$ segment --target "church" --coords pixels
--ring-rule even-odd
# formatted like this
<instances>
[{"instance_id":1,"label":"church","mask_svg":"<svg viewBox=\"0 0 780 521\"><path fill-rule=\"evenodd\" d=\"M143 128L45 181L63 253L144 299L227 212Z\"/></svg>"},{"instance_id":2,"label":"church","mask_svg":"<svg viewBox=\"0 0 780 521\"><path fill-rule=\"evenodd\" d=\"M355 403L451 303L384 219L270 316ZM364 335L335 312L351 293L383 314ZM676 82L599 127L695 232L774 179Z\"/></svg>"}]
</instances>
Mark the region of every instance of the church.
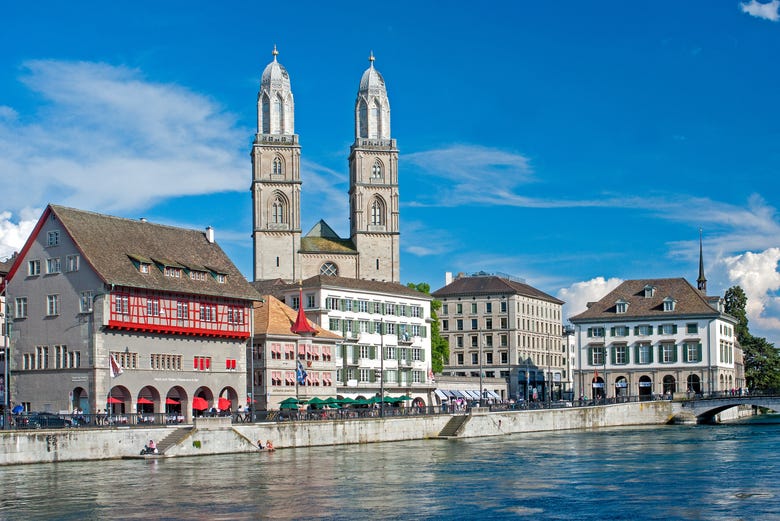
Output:
<instances>
[{"instance_id":1,"label":"church","mask_svg":"<svg viewBox=\"0 0 780 521\"><path fill-rule=\"evenodd\" d=\"M287 69L277 61L278 51L274 48L272 61L263 71L257 101L257 130L251 153L253 177L251 189L253 208L254 280L280 279L292 282L320 275L400 283L398 152L395 139L391 138L390 107L384 79L374 67L374 56L370 55L370 65L361 78L354 109L355 138L349 153L349 198L350 238L340 238L327 223L321 219L303 236L301 220L301 200L302 184L300 168L301 146L294 128L295 110L290 78Z\"/></svg>"}]
</instances>

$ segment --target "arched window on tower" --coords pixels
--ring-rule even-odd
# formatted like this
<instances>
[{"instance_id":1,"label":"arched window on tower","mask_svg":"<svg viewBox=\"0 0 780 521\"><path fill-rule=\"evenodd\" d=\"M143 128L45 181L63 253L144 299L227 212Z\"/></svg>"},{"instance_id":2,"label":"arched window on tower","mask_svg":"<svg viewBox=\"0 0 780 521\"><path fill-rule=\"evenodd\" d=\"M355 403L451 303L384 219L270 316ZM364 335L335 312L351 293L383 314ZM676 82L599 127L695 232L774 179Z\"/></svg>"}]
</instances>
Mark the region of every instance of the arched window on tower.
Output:
<instances>
[{"instance_id":1,"label":"arched window on tower","mask_svg":"<svg viewBox=\"0 0 780 521\"><path fill-rule=\"evenodd\" d=\"M369 138L376 139L381 136L381 132L380 117L381 109L378 101L374 100L372 104L370 112L369 125Z\"/></svg>"},{"instance_id":2,"label":"arched window on tower","mask_svg":"<svg viewBox=\"0 0 780 521\"><path fill-rule=\"evenodd\" d=\"M371 179L377 180L383 178L383 171L382 164L378 158L374 163L372 167L371 175Z\"/></svg>"},{"instance_id":3,"label":"arched window on tower","mask_svg":"<svg viewBox=\"0 0 780 521\"><path fill-rule=\"evenodd\" d=\"M274 100L273 119L274 117L273 133L279 134L283 133L283 105L282 101L278 96Z\"/></svg>"},{"instance_id":4,"label":"arched window on tower","mask_svg":"<svg viewBox=\"0 0 780 521\"><path fill-rule=\"evenodd\" d=\"M287 223L286 201L280 194L276 194L271 204L271 216L270 223L276 225L283 224Z\"/></svg>"},{"instance_id":5,"label":"arched window on tower","mask_svg":"<svg viewBox=\"0 0 780 521\"><path fill-rule=\"evenodd\" d=\"M280 156L276 156L273 161L272 172L273 175L277 175L278 176L283 175L284 171L282 158Z\"/></svg>"},{"instance_id":6,"label":"arched window on tower","mask_svg":"<svg viewBox=\"0 0 780 521\"><path fill-rule=\"evenodd\" d=\"M262 133L267 134L271 133L271 125L270 104L270 100L268 96L264 94L261 102L262 108Z\"/></svg>"},{"instance_id":7,"label":"arched window on tower","mask_svg":"<svg viewBox=\"0 0 780 521\"><path fill-rule=\"evenodd\" d=\"M367 106L365 101L361 99L359 106L358 113L359 133L359 137L364 138L368 138L368 121Z\"/></svg>"},{"instance_id":8,"label":"arched window on tower","mask_svg":"<svg viewBox=\"0 0 780 521\"><path fill-rule=\"evenodd\" d=\"M384 202L378 197L374 197L371 203L370 210L370 224L373 226L385 226L385 215Z\"/></svg>"}]
</instances>

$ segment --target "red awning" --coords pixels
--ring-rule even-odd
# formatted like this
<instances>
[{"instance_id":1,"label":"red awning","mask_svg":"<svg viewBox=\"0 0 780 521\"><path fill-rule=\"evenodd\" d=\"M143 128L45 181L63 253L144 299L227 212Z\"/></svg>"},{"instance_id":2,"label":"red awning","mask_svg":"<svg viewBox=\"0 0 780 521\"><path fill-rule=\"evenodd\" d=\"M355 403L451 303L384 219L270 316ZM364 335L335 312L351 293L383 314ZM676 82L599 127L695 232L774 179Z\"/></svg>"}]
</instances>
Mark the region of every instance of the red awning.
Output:
<instances>
[{"instance_id":1,"label":"red awning","mask_svg":"<svg viewBox=\"0 0 780 521\"><path fill-rule=\"evenodd\" d=\"M153 404L154 402L144 397L140 397L137 401L137 404Z\"/></svg>"},{"instance_id":2,"label":"red awning","mask_svg":"<svg viewBox=\"0 0 780 521\"><path fill-rule=\"evenodd\" d=\"M180 402L174 399L170 398L166 398L166 402L165 400L166 405L179 405L180 403Z\"/></svg>"},{"instance_id":3,"label":"red awning","mask_svg":"<svg viewBox=\"0 0 780 521\"><path fill-rule=\"evenodd\" d=\"M220 397L218 401L218 406L219 410L226 410L232 407L232 404L230 400L222 397Z\"/></svg>"},{"instance_id":4,"label":"red awning","mask_svg":"<svg viewBox=\"0 0 780 521\"><path fill-rule=\"evenodd\" d=\"M120 404L124 403L124 401L120 399L113 397L114 396L109 396L107 402L109 404Z\"/></svg>"},{"instance_id":5,"label":"red awning","mask_svg":"<svg viewBox=\"0 0 780 521\"><path fill-rule=\"evenodd\" d=\"M192 408L195 410L206 410L208 407L208 403L204 398L200 397L194 397L192 403Z\"/></svg>"}]
</instances>

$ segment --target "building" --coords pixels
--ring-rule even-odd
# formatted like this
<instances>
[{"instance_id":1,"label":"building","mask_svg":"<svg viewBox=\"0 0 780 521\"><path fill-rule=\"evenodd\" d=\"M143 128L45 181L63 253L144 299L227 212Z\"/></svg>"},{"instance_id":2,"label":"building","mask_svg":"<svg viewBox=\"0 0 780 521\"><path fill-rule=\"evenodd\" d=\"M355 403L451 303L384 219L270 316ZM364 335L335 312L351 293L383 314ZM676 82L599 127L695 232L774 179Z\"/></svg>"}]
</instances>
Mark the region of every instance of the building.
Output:
<instances>
[{"instance_id":1,"label":"building","mask_svg":"<svg viewBox=\"0 0 780 521\"><path fill-rule=\"evenodd\" d=\"M254 308L254 325L253 356L250 360L249 374L253 374L255 406L258 410L278 409L281 402L287 398L294 397L302 400L314 397L325 399L337 396L336 363L335 355L343 338L312 323L312 333L294 332L297 319L304 310L299 307L299 313L271 295L267 295Z\"/></svg>"},{"instance_id":2,"label":"building","mask_svg":"<svg viewBox=\"0 0 780 521\"><path fill-rule=\"evenodd\" d=\"M736 319L725 313L723 298L707 295L702 261L696 288L683 278L627 280L597 302L590 303L585 311L569 319L576 329L577 353L577 368L574 375L577 392L589 397L614 397L637 396L647 399L657 395L683 392L706 393L744 387L744 370L741 364L742 354L735 335Z\"/></svg>"},{"instance_id":3,"label":"building","mask_svg":"<svg viewBox=\"0 0 780 521\"><path fill-rule=\"evenodd\" d=\"M336 392L338 396L352 398L369 398L384 392L386 396L408 395L414 405L431 405L434 385L431 368L430 309L431 297L396 283L318 275L304 280L299 284L288 284L281 280L257 282L253 285L262 294L271 294L294 309L299 309L302 303L307 317L315 324L343 338L343 343L337 345L334 355Z\"/></svg>"},{"instance_id":4,"label":"building","mask_svg":"<svg viewBox=\"0 0 780 521\"><path fill-rule=\"evenodd\" d=\"M569 391L563 383L567 381L566 364L566 345L562 323L562 301L514 278L481 272L470 276L459 274L454 280L448 272L445 286L433 292L433 296L443 302L439 315L441 335L449 342L450 358L443 368L443 375L482 378L504 378L507 382L508 394L501 399L561 399Z\"/></svg>"},{"instance_id":5,"label":"building","mask_svg":"<svg viewBox=\"0 0 780 521\"><path fill-rule=\"evenodd\" d=\"M0 415L4 412L9 404L9 397L6 393L7 372L8 370L7 362L10 342L9 335L9 328L10 320L9 311L6 305L6 278L18 254L14 253L11 257L0 262Z\"/></svg>"},{"instance_id":6,"label":"building","mask_svg":"<svg viewBox=\"0 0 780 521\"><path fill-rule=\"evenodd\" d=\"M250 309L259 296L214 240L213 228L197 231L108 216L49 204L8 274L8 300L14 308L12 330L12 386L14 402L23 404L26 410L69 411L79 407L86 412L110 409L117 413L176 411L189 420L195 399L202 398L210 406L236 407L246 402L246 348L250 333Z\"/></svg>"},{"instance_id":7,"label":"building","mask_svg":"<svg viewBox=\"0 0 780 521\"><path fill-rule=\"evenodd\" d=\"M301 218L302 183L300 170L301 146L294 129L294 101L289 73L277 60L277 52L275 48L273 61L263 71L257 102L257 131L251 152L253 175L251 190L253 207L254 280L282 279L290 283L317 275L325 275L396 282L400 281L398 150L390 130L390 107L384 79L374 67L374 57L370 56L370 67L363 73L354 107L355 137L349 156L349 174L350 238L340 238L327 223L321 220L312 227L306 235L302 235Z\"/></svg>"}]
</instances>

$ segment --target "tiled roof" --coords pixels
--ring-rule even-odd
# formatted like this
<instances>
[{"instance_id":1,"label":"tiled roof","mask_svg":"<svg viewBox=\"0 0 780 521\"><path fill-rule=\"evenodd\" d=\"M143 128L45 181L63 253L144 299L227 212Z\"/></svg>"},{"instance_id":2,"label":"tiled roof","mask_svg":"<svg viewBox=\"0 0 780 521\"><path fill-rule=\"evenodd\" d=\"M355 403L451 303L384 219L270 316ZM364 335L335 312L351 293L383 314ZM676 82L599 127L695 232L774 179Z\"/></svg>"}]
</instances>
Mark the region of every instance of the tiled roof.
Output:
<instances>
[{"instance_id":1,"label":"tiled roof","mask_svg":"<svg viewBox=\"0 0 780 521\"><path fill-rule=\"evenodd\" d=\"M683 278L671 278L667 279L642 279L625 281L597 302L591 304L587 310L568 319L573 322L587 322L593 320L610 320L633 319L646 318L651 319L674 315L704 315L717 316L721 314L707 302L712 298L704 295ZM664 311L664 301L667 297L676 300L674 311ZM616 302L621 299L628 304L625 313L617 314L616 309ZM648 285L656 288L652 297L645 297L645 289Z\"/></svg>"},{"instance_id":2,"label":"tiled roof","mask_svg":"<svg viewBox=\"0 0 780 521\"><path fill-rule=\"evenodd\" d=\"M270 294L263 297L264 302L255 304L254 313L254 323L255 335L262 335L260 334L283 336L283 335L294 336L298 336L291 332L291 328L297 316L297 312ZM339 335L326 330L309 320L309 324L316 329L315 338L341 339L343 338Z\"/></svg>"},{"instance_id":3,"label":"tiled roof","mask_svg":"<svg viewBox=\"0 0 780 521\"><path fill-rule=\"evenodd\" d=\"M564 302L529 285L494 275L487 276L475 276L459 277L446 286L431 293L437 299L461 296L494 295L499 293L508 294L515 294L534 298L557 304L564 304Z\"/></svg>"},{"instance_id":4,"label":"tiled roof","mask_svg":"<svg viewBox=\"0 0 780 521\"><path fill-rule=\"evenodd\" d=\"M353 242L349 239L342 239L336 233L324 220L319 220L305 236L301 238L301 244L300 249L302 253L327 253L358 254Z\"/></svg>"},{"instance_id":5,"label":"tiled roof","mask_svg":"<svg viewBox=\"0 0 780 521\"><path fill-rule=\"evenodd\" d=\"M110 216L50 204L50 209L60 221L81 252L83 257L107 284L188 294L209 295L230 298L256 300L261 297L248 282L218 245L207 240L205 231L187 229ZM214 276L207 276L205 281L192 280L185 273L179 278L163 276L162 265L202 270L207 266L216 273L225 274L225 283L219 283ZM149 273L141 273L137 267L138 259L152 259Z\"/></svg>"},{"instance_id":6,"label":"tiled roof","mask_svg":"<svg viewBox=\"0 0 780 521\"><path fill-rule=\"evenodd\" d=\"M396 296L405 296L414 298L431 300L431 296L417 291L398 283L332 276L318 275L301 281L303 289L312 288L339 288L349 290L363 291L374 294L382 294ZM259 290L265 290L277 297L282 297L286 291L300 287L298 283L285 284L278 279L273 279L253 282L254 287Z\"/></svg>"}]
</instances>

